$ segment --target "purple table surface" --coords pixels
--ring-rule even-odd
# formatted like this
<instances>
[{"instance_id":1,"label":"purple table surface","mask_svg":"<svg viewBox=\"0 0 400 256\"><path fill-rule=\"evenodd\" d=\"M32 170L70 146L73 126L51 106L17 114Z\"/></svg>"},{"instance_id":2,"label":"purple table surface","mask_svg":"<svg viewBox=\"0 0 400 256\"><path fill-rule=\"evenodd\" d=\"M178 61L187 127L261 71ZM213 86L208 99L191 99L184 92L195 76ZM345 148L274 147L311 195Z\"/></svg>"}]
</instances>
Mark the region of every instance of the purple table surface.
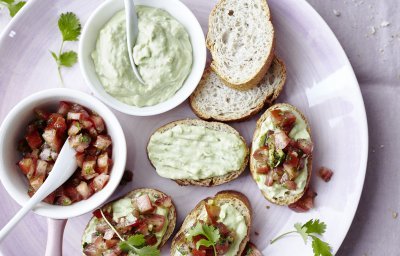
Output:
<instances>
[{"instance_id":1,"label":"purple table surface","mask_svg":"<svg viewBox=\"0 0 400 256\"><path fill-rule=\"evenodd\" d=\"M307 0L327 22L338 38L345 50L352 64L359 82L364 99L367 113L369 128L370 150L366 180L360 204L350 230L342 246L337 255L358 255L362 256L383 255L400 255L400 245L399 241L400 233L400 220L397 216L400 209L400 169L400 159L397 155L400 150L400 142L397 129L400 125L400 118L398 113L400 107L400 46L400 5L398 0L384 0L380 1L368 0ZM8 13L4 10L0 10L0 31L9 21ZM29 218L42 218L32 214ZM43 230L43 239L45 239L46 230ZM21 240L19 244L24 244Z\"/></svg>"}]
</instances>

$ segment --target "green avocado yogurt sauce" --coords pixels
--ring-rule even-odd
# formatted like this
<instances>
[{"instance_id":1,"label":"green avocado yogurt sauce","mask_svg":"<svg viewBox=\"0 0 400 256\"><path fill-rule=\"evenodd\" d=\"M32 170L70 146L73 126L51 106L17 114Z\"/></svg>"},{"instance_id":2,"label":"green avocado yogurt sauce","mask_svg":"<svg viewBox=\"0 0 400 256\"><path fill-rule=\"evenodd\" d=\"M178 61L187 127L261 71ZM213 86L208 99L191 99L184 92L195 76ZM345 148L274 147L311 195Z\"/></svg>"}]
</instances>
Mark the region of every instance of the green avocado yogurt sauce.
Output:
<instances>
[{"instance_id":1,"label":"green avocado yogurt sauce","mask_svg":"<svg viewBox=\"0 0 400 256\"><path fill-rule=\"evenodd\" d=\"M224 224L231 230L235 232L236 238L230 246L228 251L223 255L228 256L235 256L239 250L239 247L241 243L246 236L248 230L244 216L231 204L225 203L220 206L219 220ZM195 225L195 222L199 220L207 220L207 212L204 206L197 219L192 221L191 226ZM178 250L175 252L179 255L183 254Z\"/></svg>"},{"instance_id":2,"label":"green avocado yogurt sauce","mask_svg":"<svg viewBox=\"0 0 400 256\"><path fill-rule=\"evenodd\" d=\"M307 182L307 178L308 174L307 169L307 160L306 160L303 168L300 172L299 176L295 180L297 187L295 190L288 190L285 186L275 183L271 186L268 186L265 184L267 176L262 174L255 174L255 179L260 189L267 192L270 195L275 198L281 198L287 195L295 195L299 194L303 192ZM295 125L289 134L289 137L295 140L300 139L305 139L310 140L310 135L307 130L307 125L301 116L296 112L292 111L288 108L284 107L279 107L283 111L291 111L296 117L296 121ZM252 148L252 153L263 145L267 131L277 129L274 126L270 116L268 116L261 126L260 131L255 141L255 144Z\"/></svg>"},{"instance_id":3,"label":"green avocado yogurt sauce","mask_svg":"<svg viewBox=\"0 0 400 256\"><path fill-rule=\"evenodd\" d=\"M132 70L129 60L126 35L125 12L121 11L114 15L101 30L98 36L96 47L92 54L96 73L106 92L115 98L127 104L140 107L156 105L169 99L180 89L191 70L193 58L192 53L192 47L188 33L182 25L166 11L156 8L144 6L136 6L138 17L139 32L136 44L133 49L133 58L146 85L141 84L136 78Z\"/></svg>"},{"instance_id":4,"label":"green avocado yogurt sauce","mask_svg":"<svg viewBox=\"0 0 400 256\"><path fill-rule=\"evenodd\" d=\"M188 179L199 180L217 176L221 176L233 171L239 170L246 156L246 145L237 135L221 131L213 130L202 126L186 125L178 125L162 133L158 132L154 133L151 137L148 146L148 155L158 174L163 177L173 179Z\"/></svg>"}]
</instances>

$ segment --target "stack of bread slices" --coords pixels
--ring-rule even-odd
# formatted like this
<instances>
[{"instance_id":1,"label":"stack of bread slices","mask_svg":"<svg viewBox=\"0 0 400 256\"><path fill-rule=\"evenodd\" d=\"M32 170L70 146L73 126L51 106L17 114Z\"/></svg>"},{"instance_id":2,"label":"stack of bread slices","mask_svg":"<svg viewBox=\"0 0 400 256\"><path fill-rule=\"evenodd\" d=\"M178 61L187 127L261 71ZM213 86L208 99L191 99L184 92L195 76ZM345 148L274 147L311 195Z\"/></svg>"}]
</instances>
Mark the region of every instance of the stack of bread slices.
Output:
<instances>
[{"instance_id":1,"label":"stack of bread slices","mask_svg":"<svg viewBox=\"0 0 400 256\"><path fill-rule=\"evenodd\" d=\"M209 30L207 36L206 44L212 55L211 65L205 71L199 85L190 98L190 104L195 114L202 119L227 122L232 121L242 121L261 111L265 105L269 105L278 97L286 80L286 69L284 63L274 55L275 41L275 32L271 20L270 12L266 0L220 0L209 15Z\"/></svg>"}]
</instances>

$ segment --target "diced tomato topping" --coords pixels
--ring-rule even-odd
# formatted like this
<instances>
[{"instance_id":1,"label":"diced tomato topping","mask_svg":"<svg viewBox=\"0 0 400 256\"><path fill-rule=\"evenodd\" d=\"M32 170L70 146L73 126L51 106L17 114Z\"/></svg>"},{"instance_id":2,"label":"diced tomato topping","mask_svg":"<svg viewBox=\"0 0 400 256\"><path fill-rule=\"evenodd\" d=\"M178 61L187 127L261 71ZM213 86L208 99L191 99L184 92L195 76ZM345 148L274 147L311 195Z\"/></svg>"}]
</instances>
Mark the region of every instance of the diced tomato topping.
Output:
<instances>
[{"instance_id":1,"label":"diced tomato topping","mask_svg":"<svg viewBox=\"0 0 400 256\"><path fill-rule=\"evenodd\" d=\"M75 156L77 163L78 167L81 168L82 168L84 160L85 160L85 154L82 152L77 152L75 155Z\"/></svg>"},{"instance_id":2,"label":"diced tomato topping","mask_svg":"<svg viewBox=\"0 0 400 256\"><path fill-rule=\"evenodd\" d=\"M155 214L151 214L146 216L146 222L148 225L152 225L152 227L151 231L153 231L157 232L161 231L164 225L165 221L165 217L161 215Z\"/></svg>"},{"instance_id":3,"label":"diced tomato topping","mask_svg":"<svg viewBox=\"0 0 400 256\"><path fill-rule=\"evenodd\" d=\"M104 188L108 181L110 176L106 174L102 173L94 178L91 184L93 190L96 192Z\"/></svg>"},{"instance_id":4,"label":"diced tomato topping","mask_svg":"<svg viewBox=\"0 0 400 256\"><path fill-rule=\"evenodd\" d=\"M264 146L258 149L253 153L253 157L256 161L263 162L268 162L268 147L266 146Z\"/></svg>"},{"instance_id":5,"label":"diced tomato topping","mask_svg":"<svg viewBox=\"0 0 400 256\"><path fill-rule=\"evenodd\" d=\"M96 164L96 159L93 157L87 157L83 163L82 166L81 175L87 180L89 180L97 176L97 174L95 170Z\"/></svg>"},{"instance_id":6,"label":"diced tomato topping","mask_svg":"<svg viewBox=\"0 0 400 256\"><path fill-rule=\"evenodd\" d=\"M153 211L154 209L154 208L148 195L146 194L145 194L136 198L136 202L139 210L141 213L148 213Z\"/></svg>"},{"instance_id":7,"label":"diced tomato topping","mask_svg":"<svg viewBox=\"0 0 400 256\"><path fill-rule=\"evenodd\" d=\"M105 244L106 242L106 247L109 249L115 247L119 242L119 240L115 239L107 239L104 237L106 239ZM118 255L117 253L116 255Z\"/></svg>"},{"instance_id":8,"label":"diced tomato topping","mask_svg":"<svg viewBox=\"0 0 400 256\"><path fill-rule=\"evenodd\" d=\"M57 152L59 152L61 148L62 144L62 143L61 139L57 136L56 131L57 130L53 129L46 128L42 136L45 141L51 148L53 150Z\"/></svg>"},{"instance_id":9,"label":"diced tomato topping","mask_svg":"<svg viewBox=\"0 0 400 256\"><path fill-rule=\"evenodd\" d=\"M90 117L98 133L102 133L105 129L105 125L103 120L100 116L96 115L91 115Z\"/></svg>"},{"instance_id":10,"label":"diced tomato topping","mask_svg":"<svg viewBox=\"0 0 400 256\"><path fill-rule=\"evenodd\" d=\"M43 183L44 181L44 176L36 176L32 177L29 181L30 185L34 190L35 191L37 191Z\"/></svg>"},{"instance_id":11,"label":"diced tomato topping","mask_svg":"<svg viewBox=\"0 0 400 256\"><path fill-rule=\"evenodd\" d=\"M53 204L55 199L55 192L52 192L51 194L46 197L46 198L42 201L47 203L49 204Z\"/></svg>"},{"instance_id":12,"label":"diced tomato topping","mask_svg":"<svg viewBox=\"0 0 400 256\"><path fill-rule=\"evenodd\" d=\"M219 217L220 211L220 207L216 205L205 204L205 208L208 216L212 224L215 224L217 221Z\"/></svg>"},{"instance_id":13,"label":"diced tomato topping","mask_svg":"<svg viewBox=\"0 0 400 256\"><path fill-rule=\"evenodd\" d=\"M314 198L318 195L310 188L308 188L304 195L298 201L294 203L289 205L288 207L292 210L299 213L306 212L313 208L314 206Z\"/></svg>"},{"instance_id":14,"label":"diced tomato topping","mask_svg":"<svg viewBox=\"0 0 400 256\"><path fill-rule=\"evenodd\" d=\"M140 224L136 229L136 231L144 235L148 235L149 234L148 225L144 222Z\"/></svg>"},{"instance_id":15,"label":"diced tomato topping","mask_svg":"<svg viewBox=\"0 0 400 256\"><path fill-rule=\"evenodd\" d=\"M81 116L80 123L81 123L83 128L88 130L93 127L94 127L94 125L91 119L89 118L82 118Z\"/></svg>"},{"instance_id":16,"label":"diced tomato topping","mask_svg":"<svg viewBox=\"0 0 400 256\"><path fill-rule=\"evenodd\" d=\"M270 167L268 165L265 165L257 167L256 172L260 174L266 174L270 171Z\"/></svg>"},{"instance_id":17,"label":"diced tomato topping","mask_svg":"<svg viewBox=\"0 0 400 256\"><path fill-rule=\"evenodd\" d=\"M111 145L112 142L110 136L106 135L99 135L96 140L94 144L95 147L101 150L104 150Z\"/></svg>"},{"instance_id":18,"label":"diced tomato topping","mask_svg":"<svg viewBox=\"0 0 400 256\"><path fill-rule=\"evenodd\" d=\"M86 182L82 181L81 182L76 188L77 191L83 199L86 199L90 197L93 193L92 189L88 186Z\"/></svg>"},{"instance_id":19,"label":"diced tomato topping","mask_svg":"<svg viewBox=\"0 0 400 256\"><path fill-rule=\"evenodd\" d=\"M98 135L98 133L96 129L94 128L96 127L91 127L87 130L89 131L89 135L93 138L96 138Z\"/></svg>"},{"instance_id":20,"label":"diced tomato topping","mask_svg":"<svg viewBox=\"0 0 400 256\"><path fill-rule=\"evenodd\" d=\"M35 159L28 157L26 157L21 160L20 160L18 164L23 173L27 176L28 179L30 179L34 173L36 168L36 160L33 160Z\"/></svg>"},{"instance_id":21,"label":"diced tomato topping","mask_svg":"<svg viewBox=\"0 0 400 256\"><path fill-rule=\"evenodd\" d=\"M157 242L157 238L154 234L150 234L152 235L149 235L145 237L145 241L146 245L147 245L151 246L156 244Z\"/></svg>"},{"instance_id":22,"label":"diced tomato topping","mask_svg":"<svg viewBox=\"0 0 400 256\"><path fill-rule=\"evenodd\" d=\"M274 182L273 176L272 173L269 173L267 176L265 183L267 186L272 186Z\"/></svg>"},{"instance_id":23,"label":"diced tomato topping","mask_svg":"<svg viewBox=\"0 0 400 256\"><path fill-rule=\"evenodd\" d=\"M277 149L285 149L289 144L291 140L289 136L283 131L281 130L277 130L276 132L275 130L274 137L275 145Z\"/></svg>"},{"instance_id":24,"label":"diced tomato topping","mask_svg":"<svg viewBox=\"0 0 400 256\"><path fill-rule=\"evenodd\" d=\"M59 103L59 107L57 112L63 116L66 116L71 107L69 103L62 101Z\"/></svg>"},{"instance_id":25,"label":"diced tomato topping","mask_svg":"<svg viewBox=\"0 0 400 256\"><path fill-rule=\"evenodd\" d=\"M69 138L69 142L70 146L74 148L77 152L84 152L89 146L91 141L91 137L85 134L77 134L79 135L70 136Z\"/></svg>"},{"instance_id":26,"label":"diced tomato topping","mask_svg":"<svg viewBox=\"0 0 400 256\"><path fill-rule=\"evenodd\" d=\"M284 183L287 189L292 190L296 190L297 186L296 182L291 180L289 180Z\"/></svg>"},{"instance_id":27,"label":"diced tomato topping","mask_svg":"<svg viewBox=\"0 0 400 256\"><path fill-rule=\"evenodd\" d=\"M42 120L47 120L49 118L50 114L47 112L43 110L36 108L34 110L36 117Z\"/></svg>"},{"instance_id":28,"label":"diced tomato topping","mask_svg":"<svg viewBox=\"0 0 400 256\"><path fill-rule=\"evenodd\" d=\"M98 156L97 161L97 171L100 173L108 173L109 170L109 166L111 159L108 158L108 154L105 152Z\"/></svg>"},{"instance_id":29,"label":"diced tomato topping","mask_svg":"<svg viewBox=\"0 0 400 256\"><path fill-rule=\"evenodd\" d=\"M216 250L218 255L223 255L227 253L229 249L229 243L226 239L223 243L220 243L216 245Z\"/></svg>"},{"instance_id":30,"label":"diced tomato topping","mask_svg":"<svg viewBox=\"0 0 400 256\"><path fill-rule=\"evenodd\" d=\"M69 136L76 135L81 131L81 124L77 121L73 121L70 126L68 130L68 134Z\"/></svg>"},{"instance_id":31,"label":"diced tomato topping","mask_svg":"<svg viewBox=\"0 0 400 256\"><path fill-rule=\"evenodd\" d=\"M307 155L311 155L311 154L313 150L313 143L309 140L304 139L300 139L298 140L297 141L297 146L303 153Z\"/></svg>"},{"instance_id":32,"label":"diced tomato topping","mask_svg":"<svg viewBox=\"0 0 400 256\"><path fill-rule=\"evenodd\" d=\"M59 205L67 206L72 204L74 202L67 196L63 195L57 199L56 204Z\"/></svg>"},{"instance_id":33,"label":"diced tomato topping","mask_svg":"<svg viewBox=\"0 0 400 256\"><path fill-rule=\"evenodd\" d=\"M93 211L92 215L93 214L96 218L101 219L102 217L100 210L101 209L96 209L97 210Z\"/></svg>"},{"instance_id":34,"label":"diced tomato topping","mask_svg":"<svg viewBox=\"0 0 400 256\"><path fill-rule=\"evenodd\" d=\"M154 205L161 206L167 208L171 207L172 205L172 201L171 197L167 196L162 196L162 197L158 199L154 202L156 204Z\"/></svg>"},{"instance_id":35,"label":"diced tomato topping","mask_svg":"<svg viewBox=\"0 0 400 256\"><path fill-rule=\"evenodd\" d=\"M321 167L319 170L319 175L325 182L329 182L330 181L332 176L333 176L333 171L330 169L325 167Z\"/></svg>"},{"instance_id":36,"label":"diced tomato topping","mask_svg":"<svg viewBox=\"0 0 400 256\"><path fill-rule=\"evenodd\" d=\"M289 167L296 167L296 169L299 164L299 158L297 152L293 151L289 151L287 155L284 163L286 165Z\"/></svg>"},{"instance_id":37,"label":"diced tomato topping","mask_svg":"<svg viewBox=\"0 0 400 256\"><path fill-rule=\"evenodd\" d=\"M273 123L281 128L288 133L289 133L294 126L296 121L296 116L292 113L289 111L284 111L277 109L271 111L271 116Z\"/></svg>"},{"instance_id":38,"label":"diced tomato topping","mask_svg":"<svg viewBox=\"0 0 400 256\"><path fill-rule=\"evenodd\" d=\"M64 188L64 192L63 194L71 200L71 201L76 202L81 200L81 197L76 188L72 186L67 186Z\"/></svg>"},{"instance_id":39,"label":"diced tomato topping","mask_svg":"<svg viewBox=\"0 0 400 256\"><path fill-rule=\"evenodd\" d=\"M192 252L193 256L206 256L206 252L205 250L201 250L193 249Z\"/></svg>"},{"instance_id":40,"label":"diced tomato topping","mask_svg":"<svg viewBox=\"0 0 400 256\"><path fill-rule=\"evenodd\" d=\"M82 113L76 112L68 112L67 116L67 120L74 120L78 121L81 120Z\"/></svg>"},{"instance_id":41,"label":"diced tomato topping","mask_svg":"<svg viewBox=\"0 0 400 256\"><path fill-rule=\"evenodd\" d=\"M112 229L109 228L109 230L108 228L104 234L103 238L106 240L108 240L112 239L115 233Z\"/></svg>"},{"instance_id":42,"label":"diced tomato topping","mask_svg":"<svg viewBox=\"0 0 400 256\"><path fill-rule=\"evenodd\" d=\"M25 137L26 140L29 146L32 150L35 149L39 148L42 145L43 141L38 131L38 130L34 129L36 130L28 131L28 132Z\"/></svg>"},{"instance_id":43,"label":"diced tomato topping","mask_svg":"<svg viewBox=\"0 0 400 256\"><path fill-rule=\"evenodd\" d=\"M46 175L47 167L47 162L42 160L37 160L36 170L35 175L35 177L43 177L43 180Z\"/></svg>"},{"instance_id":44,"label":"diced tomato topping","mask_svg":"<svg viewBox=\"0 0 400 256\"><path fill-rule=\"evenodd\" d=\"M221 235L225 236L229 235L230 232L227 226L221 222L218 222L215 224L219 231Z\"/></svg>"},{"instance_id":45,"label":"diced tomato topping","mask_svg":"<svg viewBox=\"0 0 400 256\"><path fill-rule=\"evenodd\" d=\"M57 134L61 134L65 132L67 129L67 125L64 118L62 117L57 117L56 121L54 122L53 127L57 130Z\"/></svg>"}]
</instances>

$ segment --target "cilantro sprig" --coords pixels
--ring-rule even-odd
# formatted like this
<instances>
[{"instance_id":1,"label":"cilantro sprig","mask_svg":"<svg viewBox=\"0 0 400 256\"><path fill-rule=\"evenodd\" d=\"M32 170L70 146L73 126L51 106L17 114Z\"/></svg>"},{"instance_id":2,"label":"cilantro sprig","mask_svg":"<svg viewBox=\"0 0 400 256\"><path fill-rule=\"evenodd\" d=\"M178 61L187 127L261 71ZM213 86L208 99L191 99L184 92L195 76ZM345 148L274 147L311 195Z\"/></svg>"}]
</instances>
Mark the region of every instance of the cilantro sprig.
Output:
<instances>
[{"instance_id":1,"label":"cilantro sprig","mask_svg":"<svg viewBox=\"0 0 400 256\"><path fill-rule=\"evenodd\" d=\"M332 249L329 244L321 240L318 236L322 236L325 232L326 228L326 224L318 219L314 220L312 219L304 224L298 223L294 224L295 230L287 232L281 235L274 239L270 243L272 244L286 235L294 233L298 233L302 238L306 245L309 238L313 239L312 240L312 245L314 256L332 256L331 250Z\"/></svg>"},{"instance_id":2,"label":"cilantro sprig","mask_svg":"<svg viewBox=\"0 0 400 256\"><path fill-rule=\"evenodd\" d=\"M216 246L217 243L220 238L220 234L218 229L212 226L206 225L208 224L203 224L199 222L197 222L197 224L189 230L188 234L189 234L188 238L191 242L193 238L193 237L198 235L202 235L207 238L205 240L204 238L196 242L196 249L199 249L201 245L208 247L212 246L214 251L214 255L217 255Z\"/></svg>"},{"instance_id":3,"label":"cilantro sprig","mask_svg":"<svg viewBox=\"0 0 400 256\"><path fill-rule=\"evenodd\" d=\"M68 12L60 15L58 22L58 26L60 31L62 35L62 42L58 54L52 51L50 52L52 56L55 60L57 64L58 73L63 85L63 80L61 72L61 67L72 67L77 61L77 53L73 51L63 51L64 43L68 41L78 41L79 37L81 33L81 25L80 21L76 15L72 12Z\"/></svg>"},{"instance_id":4,"label":"cilantro sprig","mask_svg":"<svg viewBox=\"0 0 400 256\"><path fill-rule=\"evenodd\" d=\"M123 251L128 253L131 252L138 256L158 256L161 254L160 253L159 249L155 246L144 246L145 244L145 239L143 234L136 234L131 236L126 240L125 240L108 220L104 214L104 212L100 208L100 212L104 221L108 224L110 228L114 231L121 241L119 244L120 249Z\"/></svg>"},{"instance_id":5,"label":"cilantro sprig","mask_svg":"<svg viewBox=\"0 0 400 256\"><path fill-rule=\"evenodd\" d=\"M15 2L15 0L0 0L0 4L4 5L9 11L10 16L13 17L19 12L19 11L26 3L25 1L21 1Z\"/></svg>"}]
</instances>

